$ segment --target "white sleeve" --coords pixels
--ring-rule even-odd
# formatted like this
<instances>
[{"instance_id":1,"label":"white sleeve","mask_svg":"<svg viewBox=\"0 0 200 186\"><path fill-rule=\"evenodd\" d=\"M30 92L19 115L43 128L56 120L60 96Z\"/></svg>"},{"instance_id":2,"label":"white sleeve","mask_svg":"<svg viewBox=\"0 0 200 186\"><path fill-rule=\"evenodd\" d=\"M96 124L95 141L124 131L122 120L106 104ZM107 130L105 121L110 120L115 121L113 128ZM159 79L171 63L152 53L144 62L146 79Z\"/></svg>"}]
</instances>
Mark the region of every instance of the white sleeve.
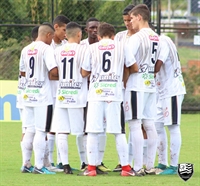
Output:
<instances>
[{"instance_id":1,"label":"white sleeve","mask_svg":"<svg viewBox=\"0 0 200 186\"><path fill-rule=\"evenodd\" d=\"M126 67L130 67L131 66L135 63L136 63L136 59L135 58L137 51L138 51L140 42L138 38L133 36L131 36L128 42L127 41L127 45L126 43L124 47L125 55L125 63Z\"/></svg>"},{"instance_id":2,"label":"white sleeve","mask_svg":"<svg viewBox=\"0 0 200 186\"><path fill-rule=\"evenodd\" d=\"M54 68L57 67L56 60L55 62L54 52L53 48L49 46L45 51L44 55L44 59L46 66L49 71Z\"/></svg>"},{"instance_id":3,"label":"white sleeve","mask_svg":"<svg viewBox=\"0 0 200 186\"><path fill-rule=\"evenodd\" d=\"M23 58L25 50L24 48L21 52L21 54L19 64L19 71L24 72L25 72L25 67L24 56Z\"/></svg>"},{"instance_id":4,"label":"white sleeve","mask_svg":"<svg viewBox=\"0 0 200 186\"><path fill-rule=\"evenodd\" d=\"M160 38L159 46L158 55L158 60L161 60L164 64L167 59L169 55L170 49L166 40L165 42L165 39L162 39Z\"/></svg>"},{"instance_id":5,"label":"white sleeve","mask_svg":"<svg viewBox=\"0 0 200 186\"><path fill-rule=\"evenodd\" d=\"M87 71L91 71L91 53L89 47L88 47L85 53L84 59L81 68L82 66L82 69Z\"/></svg>"}]
</instances>

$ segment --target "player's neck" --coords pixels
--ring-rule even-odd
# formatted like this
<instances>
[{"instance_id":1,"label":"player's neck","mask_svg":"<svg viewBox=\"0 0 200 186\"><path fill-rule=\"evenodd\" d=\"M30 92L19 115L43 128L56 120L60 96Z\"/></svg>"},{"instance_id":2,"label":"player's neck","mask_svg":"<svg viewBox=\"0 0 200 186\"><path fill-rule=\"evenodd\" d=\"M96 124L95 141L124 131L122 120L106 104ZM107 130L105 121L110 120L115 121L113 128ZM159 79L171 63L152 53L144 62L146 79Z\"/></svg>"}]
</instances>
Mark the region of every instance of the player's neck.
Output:
<instances>
[{"instance_id":1,"label":"player's neck","mask_svg":"<svg viewBox=\"0 0 200 186\"><path fill-rule=\"evenodd\" d=\"M127 35L127 36L131 36L136 33L135 32L134 30L128 30Z\"/></svg>"},{"instance_id":2,"label":"player's neck","mask_svg":"<svg viewBox=\"0 0 200 186\"><path fill-rule=\"evenodd\" d=\"M56 44L60 44L62 42L59 38L54 36L54 38L53 39Z\"/></svg>"},{"instance_id":3,"label":"player's neck","mask_svg":"<svg viewBox=\"0 0 200 186\"><path fill-rule=\"evenodd\" d=\"M78 40L74 38L68 38L68 43L75 43L79 44Z\"/></svg>"},{"instance_id":4,"label":"player's neck","mask_svg":"<svg viewBox=\"0 0 200 186\"><path fill-rule=\"evenodd\" d=\"M88 38L89 45L90 44L92 44L98 42L98 38Z\"/></svg>"},{"instance_id":5,"label":"player's neck","mask_svg":"<svg viewBox=\"0 0 200 186\"><path fill-rule=\"evenodd\" d=\"M139 26L139 30L143 29L144 28L149 28L149 26L148 22L141 22Z\"/></svg>"}]
</instances>

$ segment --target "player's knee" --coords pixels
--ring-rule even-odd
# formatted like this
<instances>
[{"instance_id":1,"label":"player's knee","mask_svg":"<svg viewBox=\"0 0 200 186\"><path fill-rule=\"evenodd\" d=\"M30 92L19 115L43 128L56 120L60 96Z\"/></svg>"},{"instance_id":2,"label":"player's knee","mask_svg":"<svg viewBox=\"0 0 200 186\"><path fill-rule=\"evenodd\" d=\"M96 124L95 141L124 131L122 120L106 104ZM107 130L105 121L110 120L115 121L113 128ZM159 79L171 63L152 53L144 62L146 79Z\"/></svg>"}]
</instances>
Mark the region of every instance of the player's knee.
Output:
<instances>
[{"instance_id":1,"label":"player's knee","mask_svg":"<svg viewBox=\"0 0 200 186\"><path fill-rule=\"evenodd\" d=\"M135 120L137 119L129 121L129 127L130 131L142 130L141 129L141 120Z\"/></svg>"},{"instance_id":2,"label":"player's knee","mask_svg":"<svg viewBox=\"0 0 200 186\"><path fill-rule=\"evenodd\" d=\"M155 123L155 127L158 134L161 134L164 130L164 123L156 122Z\"/></svg>"},{"instance_id":3,"label":"player's knee","mask_svg":"<svg viewBox=\"0 0 200 186\"><path fill-rule=\"evenodd\" d=\"M170 134L173 133L180 134L181 133L180 130L180 125L169 125L168 128Z\"/></svg>"},{"instance_id":4,"label":"player's knee","mask_svg":"<svg viewBox=\"0 0 200 186\"><path fill-rule=\"evenodd\" d=\"M28 127L26 128L26 132L33 133L35 133L35 127L33 126Z\"/></svg>"}]
</instances>

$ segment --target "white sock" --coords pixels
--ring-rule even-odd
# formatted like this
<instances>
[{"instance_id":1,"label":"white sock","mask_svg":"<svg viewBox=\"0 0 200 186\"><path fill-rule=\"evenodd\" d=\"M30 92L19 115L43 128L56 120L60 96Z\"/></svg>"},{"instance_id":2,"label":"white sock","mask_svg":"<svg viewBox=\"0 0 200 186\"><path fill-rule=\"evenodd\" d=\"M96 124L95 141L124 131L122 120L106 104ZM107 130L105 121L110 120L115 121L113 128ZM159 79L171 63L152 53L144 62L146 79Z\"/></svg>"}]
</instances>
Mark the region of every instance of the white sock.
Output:
<instances>
[{"instance_id":1,"label":"white sock","mask_svg":"<svg viewBox=\"0 0 200 186\"><path fill-rule=\"evenodd\" d=\"M28 167L32 166L31 165L30 161L31 159L33 148L33 142L35 133L33 133L26 131L25 135L24 135L22 143L21 141L22 149L22 153L23 165Z\"/></svg>"},{"instance_id":2,"label":"white sock","mask_svg":"<svg viewBox=\"0 0 200 186\"><path fill-rule=\"evenodd\" d=\"M98 135L99 143L98 148L99 146L99 150L98 163L96 164L100 165L103 161L104 154L106 146L106 138L107 138L105 133L101 133L99 134Z\"/></svg>"},{"instance_id":3,"label":"white sock","mask_svg":"<svg viewBox=\"0 0 200 186\"><path fill-rule=\"evenodd\" d=\"M114 134L115 136L116 143L116 147L120 161L121 166L125 166L128 165L128 147L126 138L125 134Z\"/></svg>"},{"instance_id":4,"label":"white sock","mask_svg":"<svg viewBox=\"0 0 200 186\"><path fill-rule=\"evenodd\" d=\"M132 141L133 147L134 165L134 169L135 171L139 171L143 166L143 146L144 140L142 131L141 126L141 121L139 120L134 119L134 120L129 121L129 124L130 136L131 134L130 139Z\"/></svg>"},{"instance_id":5,"label":"white sock","mask_svg":"<svg viewBox=\"0 0 200 186\"><path fill-rule=\"evenodd\" d=\"M86 147L87 139L87 135L81 134L82 135L77 135L76 137L76 141L78 152L80 159L82 165L83 162L87 164L87 154Z\"/></svg>"},{"instance_id":6,"label":"white sock","mask_svg":"<svg viewBox=\"0 0 200 186\"><path fill-rule=\"evenodd\" d=\"M156 122L155 125L157 132L158 136L157 147L158 159L158 163L168 166L168 143L166 131L164 125L164 123L158 122Z\"/></svg>"},{"instance_id":7,"label":"white sock","mask_svg":"<svg viewBox=\"0 0 200 186\"><path fill-rule=\"evenodd\" d=\"M156 157L157 143L157 139L158 139L156 130L155 125L153 120L145 119L143 119L142 122L143 122L143 126L147 134L147 158L146 169L148 170L152 168L154 168L155 159Z\"/></svg>"},{"instance_id":8,"label":"white sock","mask_svg":"<svg viewBox=\"0 0 200 186\"><path fill-rule=\"evenodd\" d=\"M47 136L48 141L49 155L49 159L50 163L54 163L53 155L55 142L55 135L50 133L48 133Z\"/></svg>"},{"instance_id":9,"label":"white sock","mask_svg":"<svg viewBox=\"0 0 200 186\"><path fill-rule=\"evenodd\" d=\"M51 166L49 159L49 145L48 141L45 141L46 145L45 147L44 160L43 159L44 163L44 166L47 167Z\"/></svg>"},{"instance_id":10,"label":"white sock","mask_svg":"<svg viewBox=\"0 0 200 186\"><path fill-rule=\"evenodd\" d=\"M43 161L44 157L45 148L46 144L46 139L45 141L46 136L46 132L42 131L36 130L35 137L34 136L33 146L35 158L35 166L39 169L41 169L44 165Z\"/></svg>"},{"instance_id":11,"label":"white sock","mask_svg":"<svg viewBox=\"0 0 200 186\"><path fill-rule=\"evenodd\" d=\"M57 149L56 147L57 160L57 164L61 163L61 161L62 163L61 158L58 146L58 139L57 135L59 134L56 134L56 138L55 143L56 141L56 145Z\"/></svg>"},{"instance_id":12,"label":"white sock","mask_svg":"<svg viewBox=\"0 0 200 186\"><path fill-rule=\"evenodd\" d=\"M96 133L88 133L87 138L87 153L88 161L89 165L94 166L96 166L98 161L98 134Z\"/></svg>"},{"instance_id":13,"label":"white sock","mask_svg":"<svg viewBox=\"0 0 200 186\"><path fill-rule=\"evenodd\" d=\"M69 164L68 157L68 135L66 134L57 134L58 142L57 140L58 148L60 153L61 161L63 165Z\"/></svg>"},{"instance_id":14,"label":"white sock","mask_svg":"<svg viewBox=\"0 0 200 186\"><path fill-rule=\"evenodd\" d=\"M128 139L128 161L130 166L132 167L133 165L133 158L134 160L133 151L133 144L130 138L132 138L130 136L130 132L129 134Z\"/></svg>"},{"instance_id":15,"label":"white sock","mask_svg":"<svg viewBox=\"0 0 200 186\"><path fill-rule=\"evenodd\" d=\"M177 168L179 159L181 144L181 136L180 125L175 124L177 125L172 125L168 126L169 131L170 135L170 158L171 162L170 160L170 165L175 166L176 166Z\"/></svg>"},{"instance_id":16,"label":"white sock","mask_svg":"<svg viewBox=\"0 0 200 186\"><path fill-rule=\"evenodd\" d=\"M146 166L147 162L147 139L144 139L143 153L143 165Z\"/></svg>"}]
</instances>

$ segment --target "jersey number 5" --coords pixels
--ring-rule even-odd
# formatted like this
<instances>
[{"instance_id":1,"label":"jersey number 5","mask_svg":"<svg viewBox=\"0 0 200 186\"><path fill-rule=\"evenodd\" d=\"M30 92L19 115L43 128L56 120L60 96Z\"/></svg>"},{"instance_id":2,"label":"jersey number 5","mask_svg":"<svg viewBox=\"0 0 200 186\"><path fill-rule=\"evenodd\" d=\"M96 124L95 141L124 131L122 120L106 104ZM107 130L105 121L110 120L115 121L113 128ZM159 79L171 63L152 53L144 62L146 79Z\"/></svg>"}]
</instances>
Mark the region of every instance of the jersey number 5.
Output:
<instances>
[{"instance_id":1,"label":"jersey number 5","mask_svg":"<svg viewBox=\"0 0 200 186\"><path fill-rule=\"evenodd\" d=\"M155 62L155 58L157 53L157 49L158 43L156 42L151 43L153 44L152 51L152 56L151 61L154 65L156 61Z\"/></svg>"}]
</instances>

